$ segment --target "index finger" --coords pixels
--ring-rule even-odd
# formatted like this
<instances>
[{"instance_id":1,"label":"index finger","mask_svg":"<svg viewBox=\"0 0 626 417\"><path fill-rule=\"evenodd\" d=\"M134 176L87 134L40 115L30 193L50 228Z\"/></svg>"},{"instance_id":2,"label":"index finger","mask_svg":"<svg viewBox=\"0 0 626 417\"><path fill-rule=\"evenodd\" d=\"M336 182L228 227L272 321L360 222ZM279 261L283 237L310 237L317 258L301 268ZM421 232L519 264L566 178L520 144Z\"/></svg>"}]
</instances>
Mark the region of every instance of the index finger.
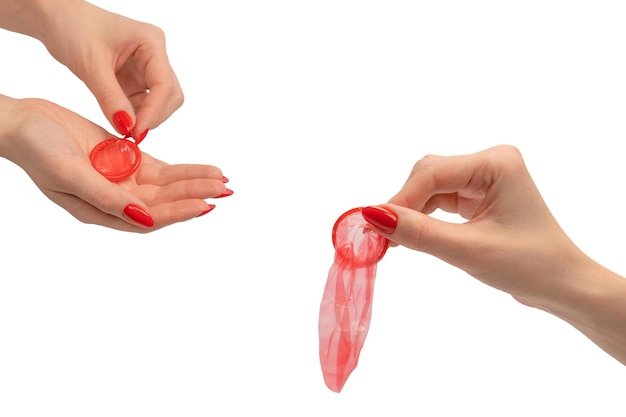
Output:
<instances>
[{"instance_id":1,"label":"index finger","mask_svg":"<svg viewBox=\"0 0 626 417\"><path fill-rule=\"evenodd\" d=\"M138 137L147 130L155 128L168 118L175 111L183 104L184 98L182 89L165 53L165 51L151 58L146 67L145 72L146 83L149 90L137 114L137 120L133 130L133 137Z\"/></svg>"},{"instance_id":2,"label":"index finger","mask_svg":"<svg viewBox=\"0 0 626 417\"><path fill-rule=\"evenodd\" d=\"M400 191L388 201L390 203L412 208L421 211L425 208L430 200L438 195L455 194L461 197L473 198L484 195L498 177L497 165L491 163L496 156L496 147L473 154L447 157L432 155L428 155L416 163L408 179Z\"/></svg>"}]
</instances>

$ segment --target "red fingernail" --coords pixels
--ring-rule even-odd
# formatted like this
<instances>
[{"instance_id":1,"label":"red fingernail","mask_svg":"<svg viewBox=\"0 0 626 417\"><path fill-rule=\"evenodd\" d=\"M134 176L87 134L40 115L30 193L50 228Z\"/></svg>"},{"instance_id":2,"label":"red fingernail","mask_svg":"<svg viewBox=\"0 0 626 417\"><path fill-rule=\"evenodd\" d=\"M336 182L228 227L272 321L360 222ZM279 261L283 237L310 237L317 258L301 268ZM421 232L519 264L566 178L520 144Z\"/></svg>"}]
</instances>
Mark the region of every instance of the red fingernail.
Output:
<instances>
[{"instance_id":1,"label":"red fingernail","mask_svg":"<svg viewBox=\"0 0 626 417\"><path fill-rule=\"evenodd\" d=\"M216 206L217 205L214 205L210 204L206 210L202 212L197 216L195 217L200 217L212 211Z\"/></svg>"},{"instance_id":2,"label":"red fingernail","mask_svg":"<svg viewBox=\"0 0 626 417\"><path fill-rule=\"evenodd\" d=\"M214 198L221 198L229 196L233 194L234 192L231 190L227 188L225 192Z\"/></svg>"},{"instance_id":3,"label":"red fingernail","mask_svg":"<svg viewBox=\"0 0 626 417\"><path fill-rule=\"evenodd\" d=\"M150 227L154 226L154 221L150 215L144 210L138 206L133 204L130 204L125 207L123 214L129 219L146 227Z\"/></svg>"},{"instance_id":4,"label":"red fingernail","mask_svg":"<svg viewBox=\"0 0 626 417\"><path fill-rule=\"evenodd\" d=\"M397 221L398 219L396 214L389 210L381 207L370 206L362 209L362 215L365 220L380 230L385 233L390 234L394 232L397 226Z\"/></svg>"},{"instance_id":5,"label":"red fingernail","mask_svg":"<svg viewBox=\"0 0 626 417\"><path fill-rule=\"evenodd\" d=\"M118 132L123 135L130 135L133 121L130 115L125 111L118 111L113 115L112 120L115 127Z\"/></svg>"},{"instance_id":6,"label":"red fingernail","mask_svg":"<svg viewBox=\"0 0 626 417\"><path fill-rule=\"evenodd\" d=\"M139 135L139 137L135 139L135 141L136 145L140 145L138 144L143 141L147 135L149 131L149 129L146 129L143 133Z\"/></svg>"},{"instance_id":7,"label":"red fingernail","mask_svg":"<svg viewBox=\"0 0 626 417\"><path fill-rule=\"evenodd\" d=\"M224 183L228 183L229 181L229 180L226 176L222 176L222 182Z\"/></svg>"}]
</instances>

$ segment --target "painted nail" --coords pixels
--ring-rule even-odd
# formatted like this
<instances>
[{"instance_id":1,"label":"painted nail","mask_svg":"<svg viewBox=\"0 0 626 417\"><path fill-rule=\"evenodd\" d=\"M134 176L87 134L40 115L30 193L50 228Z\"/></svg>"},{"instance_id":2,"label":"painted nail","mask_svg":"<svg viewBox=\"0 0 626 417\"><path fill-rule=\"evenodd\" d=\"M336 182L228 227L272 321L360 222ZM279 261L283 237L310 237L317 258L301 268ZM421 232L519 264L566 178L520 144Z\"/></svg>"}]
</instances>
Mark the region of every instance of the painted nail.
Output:
<instances>
[{"instance_id":1,"label":"painted nail","mask_svg":"<svg viewBox=\"0 0 626 417\"><path fill-rule=\"evenodd\" d=\"M199 217L203 216L208 213L212 211L216 206L217 205L209 204L207 209L206 210L202 212L197 216L195 217Z\"/></svg>"},{"instance_id":2,"label":"painted nail","mask_svg":"<svg viewBox=\"0 0 626 417\"><path fill-rule=\"evenodd\" d=\"M227 188L225 192L214 198L221 198L229 196L233 194L234 193L233 190L231 190Z\"/></svg>"},{"instance_id":3,"label":"painted nail","mask_svg":"<svg viewBox=\"0 0 626 417\"><path fill-rule=\"evenodd\" d=\"M144 210L138 206L133 204L130 204L125 207L124 212L123 212L125 216L131 220L140 224L146 227L150 227L154 226L154 221L150 215Z\"/></svg>"},{"instance_id":4,"label":"painted nail","mask_svg":"<svg viewBox=\"0 0 626 417\"><path fill-rule=\"evenodd\" d=\"M115 127L121 135L130 135L132 126L132 119L130 115L125 111L118 111L113 115L112 120Z\"/></svg>"},{"instance_id":5,"label":"painted nail","mask_svg":"<svg viewBox=\"0 0 626 417\"><path fill-rule=\"evenodd\" d=\"M137 145L138 145L144 140L147 135L149 131L149 129L146 129L143 133L139 135L139 137L135 139L136 146Z\"/></svg>"},{"instance_id":6,"label":"painted nail","mask_svg":"<svg viewBox=\"0 0 626 417\"><path fill-rule=\"evenodd\" d=\"M228 183L229 181L229 180L226 176L222 176L221 182L222 181L224 183Z\"/></svg>"},{"instance_id":7,"label":"painted nail","mask_svg":"<svg viewBox=\"0 0 626 417\"><path fill-rule=\"evenodd\" d=\"M370 206L362 209L362 215L365 220L380 230L385 233L390 234L394 232L397 226L397 215L393 212L387 209L380 207L374 206Z\"/></svg>"}]
</instances>

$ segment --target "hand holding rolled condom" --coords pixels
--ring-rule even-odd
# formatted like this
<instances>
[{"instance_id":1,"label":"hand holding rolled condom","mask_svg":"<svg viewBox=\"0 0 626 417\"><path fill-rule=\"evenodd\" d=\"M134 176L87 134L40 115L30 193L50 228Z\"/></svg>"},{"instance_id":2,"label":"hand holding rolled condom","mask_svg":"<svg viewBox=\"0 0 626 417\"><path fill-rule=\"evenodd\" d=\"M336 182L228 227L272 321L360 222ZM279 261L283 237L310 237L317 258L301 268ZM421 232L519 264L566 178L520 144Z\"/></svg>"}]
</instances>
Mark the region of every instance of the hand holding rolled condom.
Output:
<instances>
[{"instance_id":1,"label":"hand holding rolled condom","mask_svg":"<svg viewBox=\"0 0 626 417\"><path fill-rule=\"evenodd\" d=\"M89 156L93 167L104 176L112 182L118 182L124 180L135 172L138 168L141 162L141 153L136 143L131 141L126 138L111 138L101 142L92 149Z\"/></svg>"},{"instance_id":2,"label":"hand holding rolled condom","mask_svg":"<svg viewBox=\"0 0 626 417\"><path fill-rule=\"evenodd\" d=\"M326 385L333 391L340 392L351 373L355 368L368 331L371 318L373 294L377 265L384 255L389 245L388 240L372 230L361 214L361 208L355 208L344 213L334 224L332 237L335 253L334 262L329 272L320 307L318 328L319 336L319 352L321 367Z\"/></svg>"}]
</instances>

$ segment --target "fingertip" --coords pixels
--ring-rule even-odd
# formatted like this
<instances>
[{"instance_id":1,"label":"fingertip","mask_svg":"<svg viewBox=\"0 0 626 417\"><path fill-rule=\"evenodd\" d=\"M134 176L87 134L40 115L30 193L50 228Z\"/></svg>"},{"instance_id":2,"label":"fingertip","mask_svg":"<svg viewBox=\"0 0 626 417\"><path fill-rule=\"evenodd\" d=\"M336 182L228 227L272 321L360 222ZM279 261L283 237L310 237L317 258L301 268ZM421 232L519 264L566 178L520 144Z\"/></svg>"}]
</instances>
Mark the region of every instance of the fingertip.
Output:
<instances>
[{"instance_id":1,"label":"fingertip","mask_svg":"<svg viewBox=\"0 0 626 417\"><path fill-rule=\"evenodd\" d=\"M136 145L138 145L144 140L147 135L149 131L149 129L146 129L136 137L134 137Z\"/></svg>"},{"instance_id":2,"label":"fingertip","mask_svg":"<svg viewBox=\"0 0 626 417\"><path fill-rule=\"evenodd\" d=\"M208 209L206 209L196 216L197 217L201 217L207 214L216 208L216 205L212 204L209 204L207 208Z\"/></svg>"},{"instance_id":3,"label":"fingertip","mask_svg":"<svg viewBox=\"0 0 626 417\"><path fill-rule=\"evenodd\" d=\"M128 219L145 227L149 228L153 227L155 223L151 215L145 210L137 205L133 204L128 204L123 211L124 217Z\"/></svg>"},{"instance_id":4,"label":"fingertip","mask_svg":"<svg viewBox=\"0 0 626 417\"><path fill-rule=\"evenodd\" d=\"M368 206L362 209L362 216L367 222L381 231L386 234L392 234L396 229L398 221L398 217L396 213L382 206Z\"/></svg>"},{"instance_id":5,"label":"fingertip","mask_svg":"<svg viewBox=\"0 0 626 417\"><path fill-rule=\"evenodd\" d=\"M128 112L124 110L118 110L112 115L111 122L116 131L122 135L129 136L134 123L132 116Z\"/></svg>"},{"instance_id":6,"label":"fingertip","mask_svg":"<svg viewBox=\"0 0 626 417\"><path fill-rule=\"evenodd\" d=\"M421 248L427 239L429 226L428 225L429 218L424 214L402 206L387 203L376 206L369 206L364 208L362 213L365 220L375 228L375 230L382 234L390 240L392 246L402 245L415 250Z\"/></svg>"}]
</instances>

